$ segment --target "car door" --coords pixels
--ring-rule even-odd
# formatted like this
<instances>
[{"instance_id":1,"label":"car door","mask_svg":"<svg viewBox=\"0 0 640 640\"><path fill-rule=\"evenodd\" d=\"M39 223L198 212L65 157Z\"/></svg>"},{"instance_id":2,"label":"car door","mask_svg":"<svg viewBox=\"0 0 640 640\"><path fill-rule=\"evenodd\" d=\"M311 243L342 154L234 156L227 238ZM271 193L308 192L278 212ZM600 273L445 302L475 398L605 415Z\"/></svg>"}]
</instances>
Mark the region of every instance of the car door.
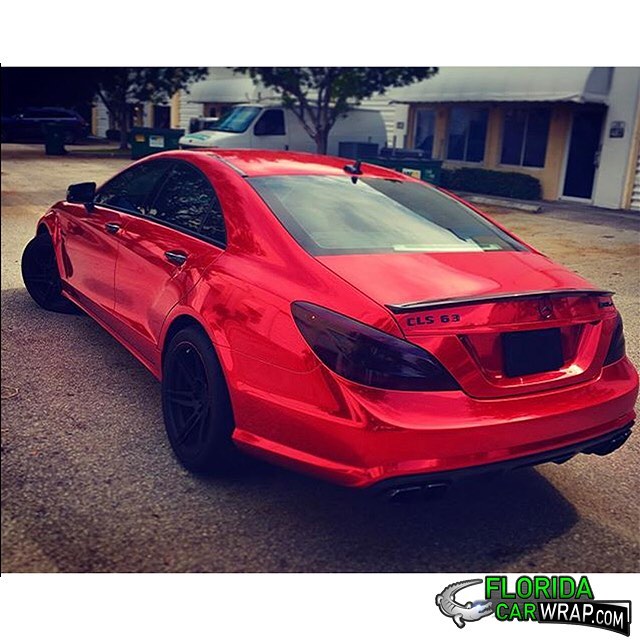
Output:
<instances>
[{"instance_id":1,"label":"car door","mask_svg":"<svg viewBox=\"0 0 640 640\"><path fill-rule=\"evenodd\" d=\"M115 316L124 328L121 332L134 350L151 365L155 363L160 332L167 314L196 284L207 267L222 254L226 243L226 237L222 211L216 194L208 178L196 167L184 161L174 161L164 183L143 215L130 217L120 236L120 253L116 267L115 288Z\"/></svg>"},{"instance_id":2,"label":"car door","mask_svg":"<svg viewBox=\"0 0 640 640\"><path fill-rule=\"evenodd\" d=\"M274 108L270 109L265 109L253 126L252 147L262 149L273 149L286 150L289 146L289 141L286 129L285 120L285 113L283 109L279 108Z\"/></svg>"},{"instance_id":3,"label":"car door","mask_svg":"<svg viewBox=\"0 0 640 640\"><path fill-rule=\"evenodd\" d=\"M60 212L62 272L65 285L81 304L108 323L114 307L114 289L115 269L120 247L120 235L129 219L128 213L142 215L146 203L158 182L170 168L169 163L159 161L140 164L124 171L105 184L97 193L93 207L87 207L83 204L64 203Z\"/></svg>"}]
</instances>

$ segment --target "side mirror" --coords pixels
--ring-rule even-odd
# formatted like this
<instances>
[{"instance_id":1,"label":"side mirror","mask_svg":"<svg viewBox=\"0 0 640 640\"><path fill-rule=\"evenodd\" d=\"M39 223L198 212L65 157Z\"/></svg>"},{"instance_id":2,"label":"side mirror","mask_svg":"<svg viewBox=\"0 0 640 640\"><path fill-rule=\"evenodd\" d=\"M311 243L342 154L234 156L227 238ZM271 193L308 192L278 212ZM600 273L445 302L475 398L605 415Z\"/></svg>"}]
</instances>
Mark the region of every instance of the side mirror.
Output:
<instances>
[{"instance_id":1,"label":"side mirror","mask_svg":"<svg viewBox=\"0 0 640 640\"><path fill-rule=\"evenodd\" d=\"M84 205L92 206L94 202L96 190L96 182L86 182L84 183L73 184L68 187L66 196L66 200L71 203L86 204Z\"/></svg>"}]
</instances>

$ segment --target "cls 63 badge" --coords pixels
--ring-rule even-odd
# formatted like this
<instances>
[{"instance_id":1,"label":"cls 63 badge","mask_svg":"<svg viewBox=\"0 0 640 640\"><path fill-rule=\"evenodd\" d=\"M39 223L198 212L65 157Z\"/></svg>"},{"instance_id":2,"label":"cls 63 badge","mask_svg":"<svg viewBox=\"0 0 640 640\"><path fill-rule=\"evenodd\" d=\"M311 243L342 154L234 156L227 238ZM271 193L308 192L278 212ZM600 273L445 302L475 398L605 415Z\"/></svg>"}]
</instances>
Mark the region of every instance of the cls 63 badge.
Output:
<instances>
[{"instance_id":1,"label":"cls 63 badge","mask_svg":"<svg viewBox=\"0 0 640 640\"><path fill-rule=\"evenodd\" d=\"M457 323L461 321L461 316L455 312L451 314L440 314L428 315L413 317L407 319L407 326L411 327L418 326L423 326L437 324Z\"/></svg>"}]
</instances>

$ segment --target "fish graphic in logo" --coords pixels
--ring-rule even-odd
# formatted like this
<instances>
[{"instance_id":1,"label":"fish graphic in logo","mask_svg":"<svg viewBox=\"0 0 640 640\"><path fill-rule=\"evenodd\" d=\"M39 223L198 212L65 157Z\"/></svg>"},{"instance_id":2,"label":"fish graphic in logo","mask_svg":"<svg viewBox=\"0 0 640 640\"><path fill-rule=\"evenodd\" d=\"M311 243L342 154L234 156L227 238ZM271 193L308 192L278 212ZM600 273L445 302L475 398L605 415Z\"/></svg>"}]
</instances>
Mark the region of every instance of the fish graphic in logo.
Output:
<instances>
[{"instance_id":1,"label":"fish graphic in logo","mask_svg":"<svg viewBox=\"0 0 640 640\"><path fill-rule=\"evenodd\" d=\"M482 579L472 579L451 584L446 587L441 593L436 596L435 603L444 615L452 618L455 624L460 628L464 628L466 622L476 621L481 619L494 613L492 601L488 600L481 600L473 602L468 602L464 605L457 602L454 598L455 594L465 588L482 583Z\"/></svg>"},{"instance_id":2,"label":"fish graphic in logo","mask_svg":"<svg viewBox=\"0 0 640 640\"><path fill-rule=\"evenodd\" d=\"M545 320L550 318L553 314L553 306L550 297L546 296L539 299L538 304L538 310L540 318Z\"/></svg>"}]
</instances>

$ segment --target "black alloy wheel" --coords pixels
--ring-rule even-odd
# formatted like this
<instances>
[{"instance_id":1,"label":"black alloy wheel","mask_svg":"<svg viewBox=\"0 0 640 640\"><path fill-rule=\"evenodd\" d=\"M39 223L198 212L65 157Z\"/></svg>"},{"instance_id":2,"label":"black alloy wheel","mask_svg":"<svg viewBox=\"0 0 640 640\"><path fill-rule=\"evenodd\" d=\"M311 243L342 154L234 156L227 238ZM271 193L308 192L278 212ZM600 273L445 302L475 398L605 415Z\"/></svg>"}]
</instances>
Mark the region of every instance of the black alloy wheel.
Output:
<instances>
[{"instance_id":1,"label":"black alloy wheel","mask_svg":"<svg viewBox=\"0 0 640 640\"><path fill-rule=\"evenodd\" d=\"M226 383L218 358L210 341L203 331L194 326L178 331L167 346L163 363L162 392L163 413L168 438L176 456L183 466L194 473L203 473L227 471L235 464L237 455L232 442L233 420L230 400Z\"/></svg>"},{"instance_id":2,"label":"black alloy wheel","mask_svg":"<svg viewBox=\"0 0 640 640\"><path fill-rule=\"evenodd\" d=\"M68 299L62 295L62 285L51 238L47 233L40 233L28 243L23 252L21 264L22 275L27 291L38 305L47 310L62 313L79 313L78 308Z\"/></svg>"}]
</instances>

